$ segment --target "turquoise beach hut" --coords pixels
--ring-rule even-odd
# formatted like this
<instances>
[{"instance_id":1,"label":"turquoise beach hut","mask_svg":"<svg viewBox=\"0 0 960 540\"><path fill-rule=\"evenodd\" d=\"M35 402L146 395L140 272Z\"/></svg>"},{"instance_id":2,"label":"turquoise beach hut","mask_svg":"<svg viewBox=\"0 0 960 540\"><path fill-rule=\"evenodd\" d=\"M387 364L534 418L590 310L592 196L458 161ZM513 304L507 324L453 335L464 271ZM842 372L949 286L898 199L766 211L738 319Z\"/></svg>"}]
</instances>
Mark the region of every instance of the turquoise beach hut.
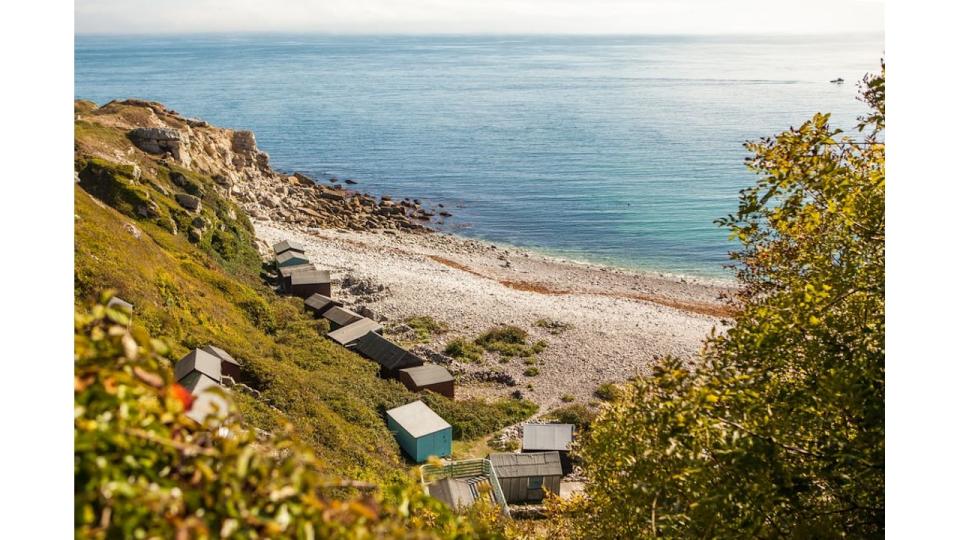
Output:
<instances>
[{"instance_id":1,"label":"turquoise beach hut","mask_svg":"<svg viewBox=\"0 0 960 540\"><path fill-rule=\"evenodd\" d=\"M452 445L452 426L433 411L421 401L417 401L386 411L388 428L395 436L404 452L418 463L424 462L431 456L446 457L451 455Z\"/></svg>"}]
</instances>

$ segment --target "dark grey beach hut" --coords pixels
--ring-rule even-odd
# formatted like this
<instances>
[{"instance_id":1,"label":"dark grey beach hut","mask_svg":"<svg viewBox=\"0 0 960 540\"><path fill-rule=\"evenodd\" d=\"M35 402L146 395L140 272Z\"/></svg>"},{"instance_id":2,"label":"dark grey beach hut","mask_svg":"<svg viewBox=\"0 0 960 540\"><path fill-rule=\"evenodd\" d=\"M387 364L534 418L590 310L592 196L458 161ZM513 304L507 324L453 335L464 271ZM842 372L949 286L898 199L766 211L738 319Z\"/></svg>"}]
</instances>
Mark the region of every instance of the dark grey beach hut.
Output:
<instances>
[{"instance_id":1,"label":"dark grey beach hut","mask_svg":"<svg viewBox=\"0 0 960 540\"><path fill-rule=\"evenodd\" d=\"M342 306L341 302L334 300L328 296L317 293L305 299L304 304L307 309L316 317L320 316L330 308Z\"/></svg>"},{"instance_id":2,"label":"dark grey beach hut","mask_svg":"<svg viewBox=\"0 0 960 540\"><path fill-rule=\"evenodd\" d=\"M312 264L298 264L298 265L279 267L279 272L281 291L289 292L291 281L293 274L304 271L309 271L316 270L316 267Z\"/></svg>"},{"instance_id":3,"label":"dark grey beach hut","mask_svg":"<svg viewBox=\"0 0 960 540\"><path fill-rule=\"evenodd\" d=\"M499 453L491 454L489 458L495 470L507 503L538 502L543 500L546 489L557 495L560 491L560 484L563 473L559 451L523 453Z\"/></svg>"},{"instance_id":4,"label":"dark grey beach hut","mask_svg":"<svg viewBox=\"0 0 960 540\"><path fill-rule=\"evenodd\" d=\"M338 306L336 306L329 309L322 314L323 318L329 321L331 328L335 330L342 327L364 318L364 317L348 309Z\"/></svg>"},{"instance_id":5,"label":"dark grey beach hut","mask_svg":"<svg viewBox=\"0 0 960 540\"><path fill-rule=\"evenodd\" d=\"M522 453L537 452L558 451L560 456L563 474L570 474L572 470L572 464L570 460L570 448L574 434L574 424L543 424L529 423L523 425Z\"/></svg>"},{"instance_id":6,"label":"dark grey beach hut","mask_svg":"<svg viewBox=\"0 0 960 540\"><path fill-rule=\"evenodd\" d=\"M397 378L403 384L411 391L416 392L423 390L428 390L433 391L454 400L454 378L446 368L435 364L425 364L420 366L400 369Z\"/></svg>"},{"instance_id":7,"label":"dark grey beach hut","mask_svg":"<svg viewBox=\"0 0 960 540\"><path fill-rule=\"evenodd\" d=\"M381 376L387 378L397 378L400 369L421 366L425 363L422 359L377 333L370 332L358 339L355 348L356 352L379 364Z\"/></svg>"},{"instance_id":8,"label":"dark grey beach hut","mask_svg":"<svg viewBox=\"0 0 960 540\"><path fill-rule=\"evenodd\" d=\"M199 378L204 377L209 378L217 384L220 384L222 376L221 366L223 362L220 358L206 351L199 349L194 349L178 361L175 366L175 379L182 385L190 389L189 385ZM182 382L187 379L186 383Z\"/></svg>"},{"instance_id":9,"label":"dark grey beach hut","mask_svg":"<svg viewBox=\"0 0 960 540\"><path fill-rule=\"evenodd\" d=\"M306 270L293 273L290 277L290 282L287 292L298 297L305 298L318 293L327 296L331 295L330 273L328 271L314 270Z\"/></svg>"},{"instance_id":10,"label":"dark grey beach hut","mask_svg":"<svg viewBox=\"0 0 960 540\"><path fill-rule=\"evenodd\" d=\"M294 251L304 255L305 250L303 245L299 243L294 241L285 240L273 245L273 248L275 255L279 255L282 253L289 251Z\"/></svg>"}]
</instances>

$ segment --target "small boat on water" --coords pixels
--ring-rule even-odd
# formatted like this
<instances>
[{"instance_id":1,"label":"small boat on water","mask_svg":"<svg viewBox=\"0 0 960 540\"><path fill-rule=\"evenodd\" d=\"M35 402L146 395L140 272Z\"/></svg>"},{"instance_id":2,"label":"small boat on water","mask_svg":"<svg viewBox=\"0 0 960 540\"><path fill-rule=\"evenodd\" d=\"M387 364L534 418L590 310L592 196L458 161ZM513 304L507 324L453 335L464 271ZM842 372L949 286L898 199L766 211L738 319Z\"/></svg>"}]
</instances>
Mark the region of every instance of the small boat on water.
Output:
<instances>
[{"instance_id":1,"label":"small boat on water","mask_svg":"<svg viewBox=\"0 0 960 540\"><path fill-rule=\"evenodd\" d=\"M839 85L844 83L844 79L842 78L837 78L830 81L830 82L834 84L838 84Z\"/></svg>"}]
</instances>

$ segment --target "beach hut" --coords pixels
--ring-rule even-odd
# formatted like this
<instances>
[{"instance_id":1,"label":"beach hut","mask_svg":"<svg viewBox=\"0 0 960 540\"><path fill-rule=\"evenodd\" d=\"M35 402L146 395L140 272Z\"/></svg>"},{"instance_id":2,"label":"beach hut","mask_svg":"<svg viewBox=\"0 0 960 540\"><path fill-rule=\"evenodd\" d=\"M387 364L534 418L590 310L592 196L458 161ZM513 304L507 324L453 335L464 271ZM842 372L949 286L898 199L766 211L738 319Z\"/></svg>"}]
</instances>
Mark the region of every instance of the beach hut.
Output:
<instances>
[{"instance_id":1,"label":"beach hut","mask_svg":"<svg viewBox=\"0 0 960 540\"><path fill-rule=\"evenodd\" d=\"M572 473L572 464L570 460L570 448L574 433L574 424L545 424L529 423L523 425L522 453L555 451L559 452L562 467L564 475Z\"/></svg>"},{"instance_id":2,"label":"beach hut","mask_svg":"<svg viewBox=\"0 0 960 540\"><path fill-rule=\"evenodd\" d=\"M328 333L327 337L339 344L345 347L351 347L358 340L368 333L381 331L382 327L379 323L367 318L363 318Z\"/></svg>"},{"instance_id":3,"label":"beach hut","mask_svg":"<svg viewBox=\"0 0 960 540\"><path fill-rule=\"evenodd\" d=\"M452 426L421 401L417 401L386 411L388 429L395 434L399 444L406 454L419 463L426 461L429 456L445 457L451 455L452 443Z\"/></svg>"},{"instance_id":4,"label":"beach hut","mask_svg":"<svg viewBox=\"0 0 960 540\"><path fill-rule=\"evenodd\" d=\"M543 500L546 489L557 495L560 491L560 484L563 473L559 451L523 453L499 453L491 454L489 458L496 472L502 491L508 503L539 502Z\"/></svg>"},{"instance_id":5,"label":"beach hut","mask_svg":"<svg viewBox=\"0 0 960 540\"><path fill-rule=\"evenodd\" d=\"M312 264L296 264L298 265L287 266L279 268L280 286L282 291L289 291L293 274L304 271L316 270L316 267Z\"/></svg>"},{"instance_id":6,"label":"beach hut","mask_svg":"<svg viewBox=\"0 0 960 540\"><path fill-rule=\"evenodd\" d=\"M273 248L275 255L279 255L282 253L289 251L293 251L298 253L302 255L306 253L303 245L299 243L294 241L285 240L273 245Z\"/></svg>"},{"instance_id":7,"label":"beach hut","mask_svg":"<svg viewBox=\"0 0 960 540\"><path fill-rule=\"evenodd\" d=\"M292 250L288 250L276 256L276 263L278 268L282 268L284 267L308 264L310 262L303 253L297 252Z\"/></svg>"},{"instance_id":8,"label":"beach hut","mask_svg":"<svg viewBox=\"0 0 960 540\"><path fill-rule=\"evenodd\" d=\"M217 384L220 384L222 376L221 366L223 362L222 359L206 351L199 349L194 349L178 361L175 366L175 379L183 386L188 386L183 381L189 377L190 381L195 381L196 377L203 376L209 378Z\"/></svg>"},{"instance_id":9,"label":"beach hut","mask_svg":"<svg viewBox=\"0 0 960 540\"><path fill-rule=\"evenodd\" d=\"M223 419L229 410L227 401L221 393L223 389L220 384L205 375L193 372L179 383L188 390L194 398L189 411L185 415L201 425L212 416L216 419Z\"/></svg>"},{"instance_id":10,"label":"beach hut","mask_svg":"<svg viewBox=\"0 0 960 540\"><path fill-rule=\"evenodd\" d=\"M305 270L293 273L290 277L290 282L287 288L287 292L298 297L305 298L318 293L329 297L331 294L330 271L312 270Z\"/></svg>"},{"instance_id":11,"label":"beach hut","mask_svg":"<svg viewBox=\"0 0 960 540\"><path fill-rule=\"evenodd\" d=\"M455 511L459 511L468 508L476 501L476 497L467 480L457 478L447 477L433 483L428 486L428 491L429 495L441 501Z\"/></svg>"},{"instance_id":12,"label":"beach hut","mask_svg":"<svg viewBox=\"0 0 960 540\"><path fill-rule=\"evenodd\" d=\"M356 352L379 364L381 369L381 376L387 378L396 378L399 374L399 370L424 365L423 360L375 332L370 332L358 339L355 346Z\"/></svg>"},{"instance_id":13,"label":"beach hut","mask_svg":"<svg viewBox=\"0 0 960 540\"><path fill-rule=\"evenodd\" d=\"M330 326L334 330L345 326L364 318L364 317L348 309L338 306L336 306L329 309L323 313L322 317L330 322Z\"/></svg>"},{"instance_id":14,"label":"beach hut","mask_svg":"<svg viewBox=\"0 0 960 540\"><path fill-rule=\"evenodd\" d=\"M417 392L423 390L430 390L454 400L454 378L446 368L435 364L425 364L420 366L400 369L397 379L403 384L412 392Z\"/></svg>"},{"instance_id":15,"label":"beach hut","mask_svg":"<svg viewBox=\"0 0 960 540\"><path fill-rule=\"evenodd\" d=\"M130 303L118 297L111 297L107 303L107 307L120 310L127 314L129 317L127 325L128 327L132 323L133 305Z\"/></svg>"},{"instance_id":16,"label":"beach hut","mask_svg":"<svg viewBox=\"0 0 960 540\"><path fill-rule=\"evenodd\" d=\"M239 381L241 374L241 363L224 350L211 344L204 346L201 350L219 358L221 361L220 367L222 376L229 376L235 381Z\"/></svg>"},{"instance_id":17,"label":"beach hut","mask_svg":"<svg viewBox=\"0 0 960 540\"><path fill-rule=\"evenodd\" d=\"M326 295L316 293L305 299L304 304L307 309L316 317L321 316L324 312L333 307L337 307L342 306L342 303L333 299Z\"/></svg>"}]
</instances>

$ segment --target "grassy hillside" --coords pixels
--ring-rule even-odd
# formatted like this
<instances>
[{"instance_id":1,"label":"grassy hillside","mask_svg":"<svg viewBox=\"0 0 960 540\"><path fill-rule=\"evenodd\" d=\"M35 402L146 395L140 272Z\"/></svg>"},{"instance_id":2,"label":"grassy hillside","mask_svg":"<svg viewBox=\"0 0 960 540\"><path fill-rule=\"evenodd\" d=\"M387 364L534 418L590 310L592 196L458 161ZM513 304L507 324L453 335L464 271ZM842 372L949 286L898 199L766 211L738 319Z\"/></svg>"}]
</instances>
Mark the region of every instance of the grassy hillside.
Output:
<instances>
[{"instance_id":1,"label":"grassy hillside","mask_svg":"<svg viewBox=\"0 0 960 540\"><path fill-rule=\"evenodd\" d=\"M103 289L112 289L135 306L134 324L169 343L171 361L197 346L213 342L244 362L244 382L261 393L257 396L233 391L234 398L247 424L273 432L289 422L295 436L311 446L324 466L354 478L381 481L406 479L406 463L382 419L383 411L420 397L454 425L456 439L478 438L534 413L535 404L513 400L490 404L476 400L452 402L434 394L416 396L397 383L377 378L375 365L323 338L326 327L305 314L301 299L280 297L263 283L263 264L255 249L251 224L240 208L220 194L211 178L142 153L131 146L121 130L80 121L76 123L78 183L75 188L75 301L79 306L94 301ZM194 215L180 207L172 195L179 192L192 193L202 199L202 210ZM103 158L109 149L131 164L122 165ZM85 151L96 147L98 159Z\"/></svg>"}]
</instances>

